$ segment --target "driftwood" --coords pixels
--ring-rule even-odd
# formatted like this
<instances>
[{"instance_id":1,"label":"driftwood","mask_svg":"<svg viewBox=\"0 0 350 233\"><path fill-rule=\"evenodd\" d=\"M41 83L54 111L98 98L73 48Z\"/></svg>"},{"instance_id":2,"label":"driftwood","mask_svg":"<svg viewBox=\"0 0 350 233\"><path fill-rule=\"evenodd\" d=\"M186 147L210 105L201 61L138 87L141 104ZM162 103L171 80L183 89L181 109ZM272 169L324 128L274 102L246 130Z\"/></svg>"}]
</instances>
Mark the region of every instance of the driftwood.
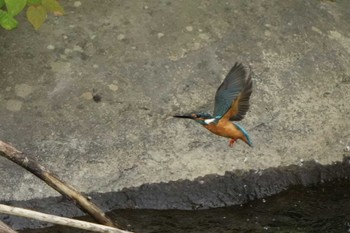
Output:
<instances>
[{"instance_id":1,"label":"driftwood","mask_svg":"<svg viewBox=\"0 0 350 233\"><path fill-rule=\"evenodd\" d=\"M18 233L18 232L12 229L7 225L3 222L1 220L0 222L0 233Z\"/></svg>"},{"instance_id":2,"label":"driftwood","mask_svg":"<svg viewBox=\"0 0 350 233\"><path fill-rule=\"evenodd\" d=\"M32 173L44 181L50 186L67 198L73 201L81 210L88 214L93 218L99 223L107 226L116 227L120 228L120 226L107 217L105 215L102 210L84 196L74 188L58 178L55 174L36 162L33 158L19 151L10 145L0 140L0 155L3 156L19 165Z\"/></svg>"},{"instance_id":3,"label":"driftwood","mask_svg":"<svg viewBox=\"0 0 350 233\"><path fill-rule=\"evenodd\" d=\"M28 218L34 219L55 224L67 226L82 229L96 232L115 233L129 233L131 232L122 230L112 227L83 221L62 217L46 214L26 209L4 205L0 204L0 213L18 216ZM13 231L8 231L8 233L16 233ZM0 224L0 232L2 233L1 228Z\"/></svg>"}]
</instances>

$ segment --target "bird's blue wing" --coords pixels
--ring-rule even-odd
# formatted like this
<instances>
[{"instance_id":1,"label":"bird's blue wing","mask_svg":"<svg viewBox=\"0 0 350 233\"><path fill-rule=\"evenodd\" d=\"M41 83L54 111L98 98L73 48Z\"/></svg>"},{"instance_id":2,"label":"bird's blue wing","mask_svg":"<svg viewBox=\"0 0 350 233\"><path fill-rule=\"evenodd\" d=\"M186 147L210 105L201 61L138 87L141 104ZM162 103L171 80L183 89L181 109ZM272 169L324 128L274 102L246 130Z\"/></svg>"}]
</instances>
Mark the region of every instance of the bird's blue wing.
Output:
<instances>
[{"instance_id":1,"label":"bird's blue wing","mask_svg":"<svg viewBox=\"0 0 350 233\"><path fill-rule=\"evenodd\" d=\"M232 112L228 118L232 117L238 113L238 109L232 109L232 107L238 108L238 104L234 104L234 101L239 97L241 93L244 88L246 82L245 77L246 79L246 72L242 64L236 63L231 69L218 89L215 96L215 100L214 115L218 120L222 118L228 111Z\"/></svg>"},{"instance_id":2,"label":"bird's blue wing","mask_svg":"<svg viewBox=\"0 0 350 233\"><path fill-rule=\"evenodd\" d=\"M240 96L236 98L232 104L232 107L235 108L234 111L228 111L228 117L230 121L238 121L242 120L249 109L250 105L249 102L250 98L253 88L253 83L250 74L248 74L245 80L245 83L243 89L239 95Z\"/></svg>"}]
</instances>

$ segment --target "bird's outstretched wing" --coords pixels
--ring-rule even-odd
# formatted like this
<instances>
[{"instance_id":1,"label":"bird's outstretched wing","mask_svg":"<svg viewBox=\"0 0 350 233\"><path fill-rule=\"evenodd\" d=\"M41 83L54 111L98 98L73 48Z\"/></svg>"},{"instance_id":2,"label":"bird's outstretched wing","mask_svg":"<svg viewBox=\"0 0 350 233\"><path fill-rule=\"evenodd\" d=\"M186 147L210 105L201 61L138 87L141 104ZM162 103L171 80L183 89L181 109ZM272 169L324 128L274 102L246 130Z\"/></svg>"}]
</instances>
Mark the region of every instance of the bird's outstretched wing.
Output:
<instances>
[{"instance_id":1,"label":"bird's outstretched wing","mask_svg":"<svg viewBox=\"0 0 350 233\"><path fill-rule=\"evenodd\" d=\"M219 120L222 119L233 121L238 121L243 119L245 115L249 108L249 99L252 92L252 81L249 73L248 76L242 64L236 63L235 64L227 75L223 82L219 87L216 93L215 98L214 116Z\"/></svg>"}]
</instances>

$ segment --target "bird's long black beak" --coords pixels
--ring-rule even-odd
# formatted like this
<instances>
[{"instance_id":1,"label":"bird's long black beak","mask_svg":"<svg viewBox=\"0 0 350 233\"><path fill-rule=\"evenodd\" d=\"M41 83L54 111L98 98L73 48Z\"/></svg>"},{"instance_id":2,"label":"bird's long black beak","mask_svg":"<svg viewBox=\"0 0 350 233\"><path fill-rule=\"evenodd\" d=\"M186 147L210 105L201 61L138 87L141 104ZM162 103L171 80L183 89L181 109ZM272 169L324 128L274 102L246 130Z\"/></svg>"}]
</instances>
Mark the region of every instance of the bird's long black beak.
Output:
<instances>
[{"instance_id":1,"label":"bird's long black beak","mask_svg":"<svg viewBox=\"0 0 350 233\"><path fill-rule=\"evenodd\" d=\"M194 116L190 114L187 114L183 115L174 115L173 117L177 118L181 118L194 119Z\"/></svg>"}]
</instances>

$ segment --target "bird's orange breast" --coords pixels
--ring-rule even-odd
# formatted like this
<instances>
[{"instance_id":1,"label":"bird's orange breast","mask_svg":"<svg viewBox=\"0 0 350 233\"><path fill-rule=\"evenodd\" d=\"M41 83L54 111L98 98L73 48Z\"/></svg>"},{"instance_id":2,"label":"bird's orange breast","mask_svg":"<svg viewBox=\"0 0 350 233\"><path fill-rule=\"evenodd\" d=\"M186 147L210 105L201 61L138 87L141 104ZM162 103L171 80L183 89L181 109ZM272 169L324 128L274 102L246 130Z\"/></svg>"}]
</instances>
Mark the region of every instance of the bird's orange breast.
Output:
<instances>
[{"instance_id":1,"label":"bird's orange breast","mask_svg":"<svg viewBox=\"0 0 350 233\"><path fill-rule=\"evenodd\" d=\"M242 138L243 135L242 134L230 121L226 121L220 120L217 124L213 124L213 123L206 125L202 125L206 128L213 133L217 135L229 138L233 138L237 139L238 138Z\"/></svg>"}]
</instances>

